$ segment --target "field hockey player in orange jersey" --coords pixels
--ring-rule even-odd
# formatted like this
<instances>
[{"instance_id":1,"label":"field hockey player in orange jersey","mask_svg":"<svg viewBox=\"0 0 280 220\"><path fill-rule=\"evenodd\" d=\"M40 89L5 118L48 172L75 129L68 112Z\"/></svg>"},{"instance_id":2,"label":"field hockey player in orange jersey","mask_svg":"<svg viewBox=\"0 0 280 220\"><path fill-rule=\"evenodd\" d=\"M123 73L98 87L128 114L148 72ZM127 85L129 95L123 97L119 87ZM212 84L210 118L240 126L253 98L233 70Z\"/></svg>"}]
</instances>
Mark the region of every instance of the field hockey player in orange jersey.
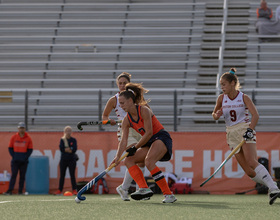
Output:
<instances>
[{"instance_id":1,"label":"field hockey player in orange jersey","mask_svg":"<svg viewBox=\"0 0 280 220\"><path fill-rule=\"evenodd\" d=\"M130 153L125 160L125 164L128 169L130 174L138 185L139 185L140 189L131 194L131 199L140 200L151 197L154 193L149 188L141 171L137 165L139 163L145 163L145 165L150 172L156 183L160 188L163 193L164 197L163 203L172 203L177 200L170 190L162 172L156 165L156 161L169 161L172 155L172 140L168 132L164 130L164 128L150 109L145 106L146 102L143 97L143 94L148 91L144 89L141 84L129 83L125 85L125 91L122 91L119 96L119 101L120 105L127 114L122 123L122 135L115 158L112 162L113 163L117 162L125 150ZM126 149L130 126L143 136L138 143L128 149Z\"/></svg>"},{"instance_id":2,"label":"field hockey player in orange jersey","mask_svg":"<svg viewBox=\"0 0 280 220\"><path fill-rule=\"evenodd\" d=\"M128 72L123 72L117 77L116 81L119 91L118 93L117 93L108 100L103 112L102 116L102 120L110 120L111 125L115 125L116 121L112 119L108 118L113 109L114 110L117 116L118 120L123 120L126 115L126 113L120 106L118 98L120 93L120 92L125 90L125 85L130 82L131 78L131 74L127 73ZM117 191L121 197L123 201L130 201L130 199L128 195L128 190L131 185L131 183L133 180L128 171L127 169L123 180L123 183L116 188ZM128 138L127 147L131 145L135 144L141 139L141 135L134 130L135 129L130 128ZM121 139L121 123L119 123L118 126L117 137L118 135L118 141L122 140ZM145 167L144 163L139 163L141 164L138 164L140 169L144 174L145 168ZM138 190L138 185L137 188Z\"/></svg>"}]
</instances>

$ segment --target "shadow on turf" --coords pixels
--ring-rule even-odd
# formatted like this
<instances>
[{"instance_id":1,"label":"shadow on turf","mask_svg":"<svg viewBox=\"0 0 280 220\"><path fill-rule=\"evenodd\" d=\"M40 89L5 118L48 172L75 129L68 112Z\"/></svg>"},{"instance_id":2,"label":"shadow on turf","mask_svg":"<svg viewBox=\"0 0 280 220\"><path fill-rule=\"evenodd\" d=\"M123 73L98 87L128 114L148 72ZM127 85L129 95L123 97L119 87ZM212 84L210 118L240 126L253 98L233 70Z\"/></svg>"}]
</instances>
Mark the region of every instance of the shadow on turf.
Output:
<instances>
[{"instance_id":1,"label":"shadow on turf","mask_svg":"<svg viewBox=\"0 0 280 220\"><path fill-rule=\"evenodd\" d=\"M193 207L203 208L214 209L235 209L228 205L227 205L223 202L207 202L189 201L177 201L174 203L170 204L166 204L155 202L151 202L148 204L159 205L169 205L176 206Z\"/></svg>"}]
</instances>

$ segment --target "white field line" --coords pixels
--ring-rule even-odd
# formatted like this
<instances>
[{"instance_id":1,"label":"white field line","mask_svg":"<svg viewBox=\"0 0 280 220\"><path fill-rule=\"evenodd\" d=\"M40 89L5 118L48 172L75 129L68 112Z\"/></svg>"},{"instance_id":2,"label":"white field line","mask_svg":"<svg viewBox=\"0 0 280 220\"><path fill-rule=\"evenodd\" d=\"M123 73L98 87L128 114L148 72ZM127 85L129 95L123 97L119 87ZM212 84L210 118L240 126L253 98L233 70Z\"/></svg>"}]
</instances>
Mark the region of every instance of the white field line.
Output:
<instances>
[{"instance_id":1,"label":"white field line","mask_svg":"<svg viewBox=\"0 0 280 220\"><path fill-rule=\"evenodd\" d=\"M74 199L58 199L54 200L26 200L23 202L51 202L66 201L73 201L74 203ZM18 200L11 200L9 201L0 201L0 204L9 203L22 202L24 201Z\"/></svg>"},{"instance_id":2,"label":"white field line","mask_svg":"<svg viewBox=\"0 0 280 220\"><path fill-rule=\"evenodd\" d=\"M52 202L67 201L73 201L74 203L74 199L70 198L72 199L57 199L41 200L25 200L24 202ZM8 201L0 201L0 204L11 203L19 202L23 202L24 201L18 200L12 200ZM104 198L104 200L115 200L120 199L119 197L116 197L112 198Z\"/></svg>"},{"instance_id":3,"label":"white field line","mask_svg":"<svg viewBox=\"0 0 280 220\"><path fill-rule=\"evenodd\" d=\"M18 202L16 201L0 201L0 204L8 203L13 202Z\"/></svg>"}]
</instances>

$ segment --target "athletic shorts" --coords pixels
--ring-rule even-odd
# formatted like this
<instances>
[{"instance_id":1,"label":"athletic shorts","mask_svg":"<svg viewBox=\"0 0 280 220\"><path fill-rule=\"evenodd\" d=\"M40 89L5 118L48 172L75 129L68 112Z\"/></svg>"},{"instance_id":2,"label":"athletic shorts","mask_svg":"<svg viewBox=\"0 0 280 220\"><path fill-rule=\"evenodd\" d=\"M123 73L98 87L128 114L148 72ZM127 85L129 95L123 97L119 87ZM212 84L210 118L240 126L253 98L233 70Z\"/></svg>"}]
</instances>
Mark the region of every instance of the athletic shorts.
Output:
<instances>
[{"instance_id":1,"label":"athletic shorts","mask_svg":"<svg viewBox=\"0 0 280 220\"><path fill-rule=\"evenodd\" d=\"M161 140L165 145L167 149L167 151L165 155L159 160L162 161L169 161L171 159L172 153L172 138L171 138L169 133L163 129L164 130L161 130L157 133L153 135L149 141L143 146L141 147L151 147L152 143L157 140Z\"/></svg>"},{"instance_id":2,"label":"athletic shorts","mask_svg":"<svg viewBox=\"0 0 280 220\"><path fill-rule=\"evenodd\" d=\"M226 128L226 133L227 142L229 146L230 150L232 150L241 143L244 138L243 137L243 136L246 131L248 127L249 129L249 123L242 122L242 123L237 124ZM256 133L254 130L254 136L251 140L247 140L246 143L256 143ZM239 149L236 153L237 153L241 150Z\"/></svg>"},{"instance_id":3,"label":"athletic shorts","mask_svg":"<svg viewBox=\"0 0 280 220\"><path fill-rule=\"evenodd\" d=\"M142 136L132 128L129 128L129 133L127 143L127 147L133 144L138 143ZM120 126L117 133L118 139L119 142L121 139L122 131Z\"/></svg>"}]
</instances>

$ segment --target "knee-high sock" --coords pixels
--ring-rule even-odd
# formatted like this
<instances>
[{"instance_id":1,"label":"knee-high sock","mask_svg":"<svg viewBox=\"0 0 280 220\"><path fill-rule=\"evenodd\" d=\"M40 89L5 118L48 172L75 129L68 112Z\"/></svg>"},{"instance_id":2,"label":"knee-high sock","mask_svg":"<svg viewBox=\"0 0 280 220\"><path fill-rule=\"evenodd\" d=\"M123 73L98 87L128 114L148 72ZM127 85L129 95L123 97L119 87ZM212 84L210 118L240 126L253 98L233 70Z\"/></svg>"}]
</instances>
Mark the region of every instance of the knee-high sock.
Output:
<instances>
[{"instance_id":1,"label":"knee-high sock","mask_svg":"<svg viewBox=\"0 0 280 220\"><path fill-rule=\"evenodd\" d=\"M131 185L131 183L133 180L133 179L129 173L128 169L126 169L125 175L123 180L122 187L124 190L128 190ZM145 167L139 167L143 174L144 176L145 168ZM136 182L136 190L140 189L139 188L138 184Z\"/></svg>"},{"instance_id":2,"label":"knee-high sock","mask_svg":"<svg viewBox=\"0 0 280 220\"><path fill-rule=\"evenodd\" d=\"M144 172L145 174L145 166L143 167L139 167L142 172L145 178ZM136 186L136 192L139 188L138 184L137 183Z\"/></svg>"},{"instance_id":3,"label":"knee-high sock","mask_svg":"<svg viewBox=\"0 0 280 220\"><path fill-rule=\"evenodd\" d=\"M256 176L254 178L250 178L253 180L258 183L262 184L268 187L269 189L269 191L278 190L278 188L275 184L266 168L261 164L260 164L255 168Z\"/></svg>"},{"instance_id":4,"label":"knee-high sock","mask_svg":"<svg viewBox=\"0 0 280 220\"><path fill-rule=\"evenodd\" d=\"M141 170L138 166L139 165L135 165L131 167L128 170L132 178L133 178L140 188L148 188L148 186L145 179L143 174Z\"/></svg>"},{"instance_id":5,"label":"knee-high sock","mask_svg":"<svg viewBox=\"0 0 280 220\"><path fill-rule=\"evenodd\" d=\"M160 188L162 192L164 195L168 195L172 194L162 172L157 166L156 168L154 168L151 172L152 176L156 183Z\"/></svg>"},{"instance_id":6,"label":"knee-high sock","mask_svg":"<svg viewBox=\"0 0 280 220\"><path fill-rule=\"evenodd\" d=\"M130 186L132 181L133 181L133 179L129 173L128 169L126 169L125 174L122 185L122 187L124 190L128 190Z\"/></svg>"}]
</instances>

